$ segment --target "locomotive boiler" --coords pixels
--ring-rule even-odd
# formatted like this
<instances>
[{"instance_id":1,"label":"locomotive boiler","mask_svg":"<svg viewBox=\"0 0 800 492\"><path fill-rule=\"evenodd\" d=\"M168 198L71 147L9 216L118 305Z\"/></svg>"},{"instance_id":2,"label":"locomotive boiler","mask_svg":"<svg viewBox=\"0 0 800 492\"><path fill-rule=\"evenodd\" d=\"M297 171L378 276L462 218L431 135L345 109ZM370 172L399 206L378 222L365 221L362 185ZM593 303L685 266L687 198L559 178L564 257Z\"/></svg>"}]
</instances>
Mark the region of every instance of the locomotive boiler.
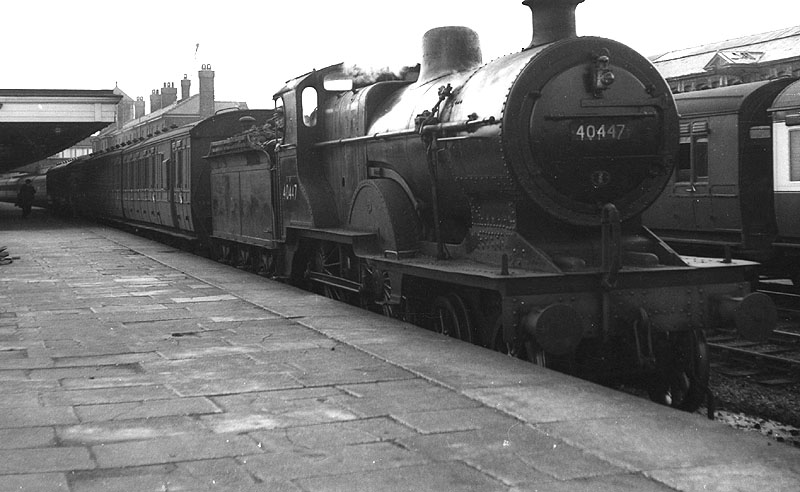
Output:
<instances>
[{"instance_id":1,"label":"locomotive boiler","mask_svg":"<svg viewBox=\"0 0 800 492\"><path fill-rule=\"evenodd\" d=\"M758 333L771 330L775 313L771 301L750 291L754 263L681 257L641 224L641 215L659 195L673 173L678 147L678 117L670 90L655 68L637 52L611 39L575 36L575 8L584 0L526 0L533 14L533 38L526 50L483 63L476 33L462 26L431 29L425 37L418 79L385 81L361 87L350 86L345 66L336 65L294 78L274 96L280 119L264 130L215 144L209 155L217 182L241 182L241 171L260 166L264 171L259 200L271 210L256 239L238 241L230 222L247 223L249 211L239 208L240 218L213 221L214 237L223 240L223 257L237 256L260 265L260 270L301 283L327 295L402 318L458 338L581 375L646 373L652 399L685 409L695 409L705 397L709 360L702 330L727 322Z\"/></svg>"}]
</instances>

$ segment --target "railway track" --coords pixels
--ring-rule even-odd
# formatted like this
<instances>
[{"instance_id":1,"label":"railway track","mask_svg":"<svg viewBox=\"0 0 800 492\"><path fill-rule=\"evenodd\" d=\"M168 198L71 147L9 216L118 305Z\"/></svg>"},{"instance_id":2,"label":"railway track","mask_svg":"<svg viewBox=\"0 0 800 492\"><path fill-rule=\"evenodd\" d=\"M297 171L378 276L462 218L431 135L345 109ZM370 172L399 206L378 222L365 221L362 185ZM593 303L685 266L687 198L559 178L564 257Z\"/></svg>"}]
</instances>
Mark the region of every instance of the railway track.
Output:
<instances>
[{"instance_id":1,"label":"railway track","mask_svg":"<svg viewBox=\"0 0 800 492\"><path fill-rule=\"evenodd\" d=\"M745 377L766 385L788 385L800 382L800 296L793 286L778 282L766 281L760 283L758 290L770 296L778 308L779 317L778 326L768 339L760 342L743 340L733 331L719 330L708 335L708 343L711 353L713 368L723 374L736 377Z\"/></svg>"},{"instance_id":2,"label":"railway track","mask_svg":"<svg viewBox=\"0 0 800 492\"><path fill-rule=\"evenodd\" d=\"M758 291L762 292L768 295L772 298L779 310L782 320L784 318L800 322L800 289L790 283L775 281L761 281L758 286Z\"/></svg>"}]
</instances>

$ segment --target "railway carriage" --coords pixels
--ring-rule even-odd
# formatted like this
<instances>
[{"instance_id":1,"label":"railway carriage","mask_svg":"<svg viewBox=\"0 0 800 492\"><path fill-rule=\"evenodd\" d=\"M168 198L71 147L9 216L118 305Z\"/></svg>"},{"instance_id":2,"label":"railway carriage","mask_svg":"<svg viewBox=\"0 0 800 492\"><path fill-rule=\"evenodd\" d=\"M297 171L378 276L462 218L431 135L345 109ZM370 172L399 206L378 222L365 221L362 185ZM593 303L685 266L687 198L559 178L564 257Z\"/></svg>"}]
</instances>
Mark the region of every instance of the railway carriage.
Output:
<instances>
[{"instance_id":1,"label":"railway carriage","mask_svg":"<svg viewBox=\"0 0 800 492\"><path fill-rule=\"evenodd\" d=\"M793 116L800 113L799 85L794 79L783 78L773 80L678 94L675 99L681 118L681 146L677 167L663 194L644 215L644 222L681 253L741 258L763 262L761 273L800 280L800 226L795 215L800 208L800 177L792 175L792 160L799 162L791 141L800 142L793 134Z\"/></svg>"},{"instance_id":2,"label":"railway carriage","mask_svg":"<svg viewBox=\"0 0 800 492\"><path fill-rule=\"evenodd\" d=\"M234 110L219 113L199 122L160 131L155 135L123 147L77 159L67 165L53 169L49 174L48 189L56 207L65 207L82 215L123 223L141 230L147 230L176 241L207 242L211 229L210 167L203 158L208 152L212 141L221 140L242 130L240 119L246 116L262 124L272 114L271 110Z\"/></svg>"},{"instance_id":3,"label":"railway carriage","mask_svg":"<svg viewBox=\"0 0 800 492\"><path fill-rule=\"evenodd\" d=\"M774 168L773 177L775 217L777 228L777 236L773 245L779 258L791 273L796 285L800 286L800 221L797 216L800 212L800 81L796 81L784 89L775 100L770 110L773 120L772 124L773 136L773 156Z\"/></svg>"}]
</instances>

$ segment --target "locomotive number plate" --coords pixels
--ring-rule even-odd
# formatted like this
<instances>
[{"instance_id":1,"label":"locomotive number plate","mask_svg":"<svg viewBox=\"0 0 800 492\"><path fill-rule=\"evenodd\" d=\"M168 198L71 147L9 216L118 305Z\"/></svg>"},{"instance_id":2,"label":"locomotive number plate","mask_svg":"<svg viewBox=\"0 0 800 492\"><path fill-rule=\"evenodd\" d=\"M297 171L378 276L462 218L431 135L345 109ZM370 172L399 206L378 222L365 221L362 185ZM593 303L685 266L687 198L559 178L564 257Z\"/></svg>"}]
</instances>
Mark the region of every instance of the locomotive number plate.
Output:
<instances>
[{"instance_id":1,"label":"locomotive number plate","mask_svg":"<svg viewBox=\"0 0 800 492\"><path fill-rule=\"evenodd\" d=\"M571 137L573 141L589 142L626 140L631 138L631 129L627 124L617 123L581 123L571 125Z\"/></svg>"}]
</instances>

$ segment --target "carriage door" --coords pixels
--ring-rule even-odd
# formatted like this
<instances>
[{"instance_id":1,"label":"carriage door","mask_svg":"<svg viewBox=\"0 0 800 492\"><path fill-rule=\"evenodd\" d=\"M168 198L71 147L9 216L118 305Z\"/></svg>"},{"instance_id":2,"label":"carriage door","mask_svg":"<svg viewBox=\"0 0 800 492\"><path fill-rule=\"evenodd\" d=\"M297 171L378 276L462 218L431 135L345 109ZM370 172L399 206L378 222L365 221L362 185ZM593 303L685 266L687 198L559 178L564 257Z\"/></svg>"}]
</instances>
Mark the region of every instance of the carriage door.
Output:
<instances>
[{"instance_id":1,"label":"carriage door","mask_svg":"<svg viewBox=\"0 0 800 492\"><path fill-rule=\"evenodd\" d=\"M760 249L769 248L777 233L773 195L773 151L772 128L767 125L758 125L749 128L744 138L739 174L739 188L741 197L739 203L741 211L744 247L748 249Z\"/></svg>"},{"instance_id":2,"label":"carriage door","mask_svg":"<svg viewBox=\"0 0 800 492\"><path fill-rule=\"evenodd\" d=\"M171 156L168 161L168 184L170 208L170 214L171 226L178 228L182 227L179 219L180 215L181 186L180 182L182 178L181 167L181 153L177 144L177 140L170 143L170 152Z\"/></svg>"},{"instance_id":3,"label":"carriage door","mask_svg":"<svg viewBox=\"0 0 800 492\"><path fill-rule=\"evenodd\" d=\"M676 169L676 176L674 192L678 209L674 212L680 215L684 221L692 224L694 230L710 230L714 228L711 222L711 208L709 191L708 162L708 126L706 121L697 121L690 123L681 124L680 150Z\"/></svg>"},{"instance_id":4,"label":"carriage door","mask_svg":"<svg viewBox=\"0 0 800 492\"><path fill-rule=\"evenodd\" d=\"M155 182L156 212L158 224L172 228L172 213L170 203L169 174L170 157L164 153L165 148L161 147L155 155ZM167 150L168 155L170 150Z\"/></svg>"}]
</instances>

